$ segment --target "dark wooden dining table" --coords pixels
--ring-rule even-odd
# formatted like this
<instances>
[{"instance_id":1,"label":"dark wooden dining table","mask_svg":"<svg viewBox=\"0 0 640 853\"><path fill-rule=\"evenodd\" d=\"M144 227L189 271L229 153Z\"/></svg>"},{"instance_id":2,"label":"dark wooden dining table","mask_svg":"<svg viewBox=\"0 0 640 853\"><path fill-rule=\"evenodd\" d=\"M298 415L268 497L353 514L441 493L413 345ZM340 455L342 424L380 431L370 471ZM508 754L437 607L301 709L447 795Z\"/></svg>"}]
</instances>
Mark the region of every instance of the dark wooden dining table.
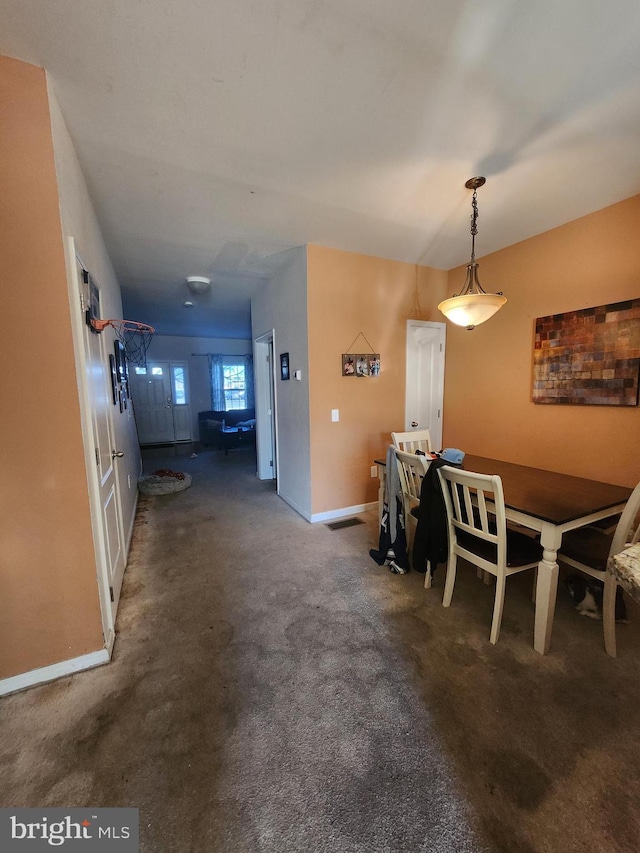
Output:
<instances>
[{"instance_id":1,"label":"dark wooden dining table","mask_svg":"<svg viewBox=\"0 0 640 853\"><path fill-rule=\"evenodd\" d=\"M542 467L536 468L474 455L466 455L463 464L464 469L486 474L498 474L502 479L507 519L539 532L544 554L537 570L534 648L541 654L547 653L550 645L558 582L558 568L557 555L565 532L600 520L621 512L632 492L630 488L546 470Z\"/></svg>"},{"instance_id":2,"label":"dark wooden dining table","mask_svg":"<svg viewBox=\"0 0 640 853\"><path fill-rule=\"evenodd\" d=\"M543 466L534 467L468 454L461 465L465 470L500 476L502 481L507 518L511 521L538 532L543 550L543 555L537 569L534 649L542 654L546 654L550 646L558 583L558 568L557 555L565 532L609 517L621 512L632 492L630 488L546 470Z\"/></svg>"}]
</instances>

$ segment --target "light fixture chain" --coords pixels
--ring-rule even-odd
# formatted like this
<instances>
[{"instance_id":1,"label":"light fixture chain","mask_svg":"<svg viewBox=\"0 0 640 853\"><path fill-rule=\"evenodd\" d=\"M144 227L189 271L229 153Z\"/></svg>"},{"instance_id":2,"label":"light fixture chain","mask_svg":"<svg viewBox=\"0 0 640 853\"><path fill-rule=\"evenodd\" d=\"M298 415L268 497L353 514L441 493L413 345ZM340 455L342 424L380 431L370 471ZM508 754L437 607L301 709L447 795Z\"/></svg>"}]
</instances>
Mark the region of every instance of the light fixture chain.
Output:
<instances>
[{"instance_id":1,"label":"light fixture chain","mask_svg":"<svg viewBox=\"0 0 640 853\"><path fill-rule=\"evenodd\" d=\"M472 199L472 209L473 211L471 219L472 250L471 253L471 262L475 261L475 237L478 233L477 222L478 215L477 196L477 189L474 188Z\"/></svg>"},{"instance_id":2,"label":"light fixture chain","mask_svg":"<svg viewBox=\"0 0 640 853\"><path fill-rule=\"evenodd\" d=\"M477 224L478 213L477 200L477 189L485 184L485 177L475 177L469 179L465 184L466 189L473 189L471 226L472 244L471 261L466 266L466 278L461 292L440 303L438 307L447 318L457 325L466 327L469 331L492 317L507 301L502 292L494 293L486 293L480 284L477 275L478 265L475 261L475 237L478 231Z\"/></svg>"}]
</instances>

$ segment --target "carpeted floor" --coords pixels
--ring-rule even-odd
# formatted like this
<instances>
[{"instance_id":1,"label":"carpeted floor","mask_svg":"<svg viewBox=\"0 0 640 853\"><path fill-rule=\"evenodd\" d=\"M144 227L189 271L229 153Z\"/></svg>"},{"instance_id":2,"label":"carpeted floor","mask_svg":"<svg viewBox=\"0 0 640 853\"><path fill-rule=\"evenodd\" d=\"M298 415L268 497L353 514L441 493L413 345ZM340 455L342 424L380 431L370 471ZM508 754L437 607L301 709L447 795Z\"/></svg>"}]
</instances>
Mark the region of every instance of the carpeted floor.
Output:
<instances>
[{"instance_id":1,"label":"carpeted floor","mask_svg":"<svg viewBox=\"0 0 640 853\"><path fill-rule=\"evenodd\" d=\"M241 449L228 454L206 451L196 458L156 455L145 462L145 471L165 466L192 474L192 488L173 495L141 498L117 625L117 639L112 664L2 699L0 806L132 806L140 809L141 850L227 853L417 853L424 851L543 851L550 853L636 851L640 848L640 726L640 616L630 603L630 623L618 627L619 659L604 655L601 623L578 616L564 590L560 590L551 653L544 658L533 651L532 576L509 579L500 643L488 644L494 590L478 581L472 569L460 570L451 609L442 608L442 570L430 591L422 589L422 575L395 576L369 559L368 549L377 544L377 514L362 514L366 524L331 532L325 525L309 525L276 496L274 485L256 480L253 452Z\"/></svg>"}]
</instances>

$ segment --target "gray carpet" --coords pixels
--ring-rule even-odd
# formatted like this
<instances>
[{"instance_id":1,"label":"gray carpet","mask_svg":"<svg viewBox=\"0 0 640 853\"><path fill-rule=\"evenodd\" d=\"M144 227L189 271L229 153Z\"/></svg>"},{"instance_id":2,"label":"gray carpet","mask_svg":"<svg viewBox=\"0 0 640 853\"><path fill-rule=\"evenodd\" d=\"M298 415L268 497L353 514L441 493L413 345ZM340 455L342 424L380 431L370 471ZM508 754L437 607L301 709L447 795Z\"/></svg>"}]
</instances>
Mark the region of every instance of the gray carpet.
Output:
<instances>
[{"instance_id":1,"label":"gray carpet","mask_svg":"<svg viewBox=\"0 0 640 853\"><path fill-rule=\"evenodd\" d=\"M207 450L195 458L155 455L145 461L146 472L166 466L192 474L193 487L177 494L141 498L118 620L115 652L111 665L2 699L0 804L30 806L133 806L140 809L142 851L210 851L214 853L388 853L422 851L635 851L639 850L640 682L636 661L640 640L638 612L630 605L630 624L618 626L619 659L604 656L601 624L578 615L561 590L550 656L534 653L530 575L509 580L501 640L495 648L488 641L494 590L478 582L472 569L460 570L451 609L442 608L442 571L429 592L422 589L422 575L395 576L369 559L368 549L377 544L377 514L363 514L367 524L335 531L305 522L277 497L273 484L256 481L253 452L239 449L227 455Z\"/></svg>"}]
</instances>

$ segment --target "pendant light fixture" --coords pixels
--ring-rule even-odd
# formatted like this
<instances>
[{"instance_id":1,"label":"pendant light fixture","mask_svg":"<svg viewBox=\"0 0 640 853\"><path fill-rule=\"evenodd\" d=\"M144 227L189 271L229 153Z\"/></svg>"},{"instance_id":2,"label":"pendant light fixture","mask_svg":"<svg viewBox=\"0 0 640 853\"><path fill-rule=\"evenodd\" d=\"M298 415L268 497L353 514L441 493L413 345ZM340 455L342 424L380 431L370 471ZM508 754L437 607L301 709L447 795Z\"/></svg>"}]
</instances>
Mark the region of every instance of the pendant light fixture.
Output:
<instances>
[{"instance_id":1,"label":"pendant light fixture","mask_svg":"<svg viewBox=\"0 0 640 853\"><path fill-rule=\"evenodd\" d=\"M211 281L209 278L198 276L191 276L186 279L187 288L195 295L202 295L208 292L211 288Z\"/></svg>"},{"instance_id":2,"label":"pendant light fixture","mask_svg":"<svg viewBox=\"0 0 640 853\"><path fill-rule=\"evenodd\" d=\"M467 267L466 279L462 290L459 294L445 300L438 305L438 309L453 323L471 330L491 317L505 304L507 300L502 293L486 293L480 285L477 274L477 269L479 265L475 260L475 237L477 233L477 220L478 216L477 197L477 189L485 184L485 177L475 177L468 180L464 185L469 189L473 189L471 227L472 242L471 259Z\"/></svg>"}]
</instances>

